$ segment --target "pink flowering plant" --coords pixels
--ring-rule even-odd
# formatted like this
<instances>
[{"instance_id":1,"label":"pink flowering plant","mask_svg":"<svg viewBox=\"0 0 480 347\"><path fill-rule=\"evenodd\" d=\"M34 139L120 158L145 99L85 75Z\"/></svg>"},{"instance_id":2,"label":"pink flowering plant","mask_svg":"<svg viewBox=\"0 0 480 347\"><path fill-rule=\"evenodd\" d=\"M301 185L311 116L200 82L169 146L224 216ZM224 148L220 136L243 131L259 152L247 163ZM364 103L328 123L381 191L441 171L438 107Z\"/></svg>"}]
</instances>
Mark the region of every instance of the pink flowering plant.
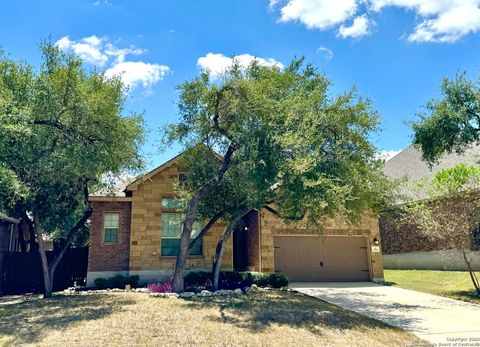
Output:
<instances>
[{"instance_id":1,"label":"pink flowering plant","mask_svg":"<svg viewBox=\"0 0 480 347\"><path fill-rule=\"evenodd\" d=\"M170 281L166 281L168 282L156 283L149 283L147 287L151 293L168 293L172 292L172 286Z\"/></svg>"}]
</instances>

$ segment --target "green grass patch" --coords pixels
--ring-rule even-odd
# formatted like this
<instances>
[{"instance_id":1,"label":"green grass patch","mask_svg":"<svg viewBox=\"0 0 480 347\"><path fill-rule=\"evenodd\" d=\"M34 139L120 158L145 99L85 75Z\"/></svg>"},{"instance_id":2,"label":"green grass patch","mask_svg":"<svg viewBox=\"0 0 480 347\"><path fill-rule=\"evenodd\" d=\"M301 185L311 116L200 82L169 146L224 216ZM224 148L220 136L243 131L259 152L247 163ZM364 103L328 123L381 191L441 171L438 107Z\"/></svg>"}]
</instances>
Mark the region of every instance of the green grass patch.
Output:
<instances>
[{"instance_id":1,"label":"green grass patch","mask_svg":"<svg viewBox=\"0 0 480 347\"><path fill-rule=\"evenodd\" d=\"M468 272L462 271L444 271L422 270L385 270L384 276L386 281L393 285L404 288L449 297L455 299L472 302L480 304L480 298L476 293ZM480 276L479 272L476 276Z\"/></svg>"}]
</instances>

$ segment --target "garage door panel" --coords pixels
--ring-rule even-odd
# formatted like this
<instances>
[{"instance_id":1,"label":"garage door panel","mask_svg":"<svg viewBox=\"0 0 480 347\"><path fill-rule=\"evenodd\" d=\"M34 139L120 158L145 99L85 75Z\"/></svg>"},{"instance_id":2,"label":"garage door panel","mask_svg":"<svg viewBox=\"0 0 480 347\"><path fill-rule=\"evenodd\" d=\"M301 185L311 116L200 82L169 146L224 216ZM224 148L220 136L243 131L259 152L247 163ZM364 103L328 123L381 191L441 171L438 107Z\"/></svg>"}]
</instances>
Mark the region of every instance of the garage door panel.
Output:
<instances>
[{"instance_id":1,"label":"garage door panel","mask_svg":"<svg viewBox=\"0 0 480 347\"><path fill-rule=\"evenodd\" d=\"M366 245L366 239L361 237L309 236L276 236L274 239L275 250L274 254L275 260L275 270L287 275L291 281L361 281L369 279L367 250Z\"/></svg>"}]
</instances>

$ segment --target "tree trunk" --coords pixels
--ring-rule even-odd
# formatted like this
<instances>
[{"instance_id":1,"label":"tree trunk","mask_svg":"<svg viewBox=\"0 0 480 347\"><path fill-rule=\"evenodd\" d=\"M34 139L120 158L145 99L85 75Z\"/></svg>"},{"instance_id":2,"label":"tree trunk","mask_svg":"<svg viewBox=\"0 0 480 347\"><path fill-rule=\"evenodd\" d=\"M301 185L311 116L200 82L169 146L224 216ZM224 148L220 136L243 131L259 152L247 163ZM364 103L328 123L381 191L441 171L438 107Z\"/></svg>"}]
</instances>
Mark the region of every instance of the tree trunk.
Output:
<instances>
[{"instance_id":1,"label":"tree trunk","mask_svg":"<svg viewBox=\"0 0 480 347\"><path fill-rule=\"evenodd\" d=\"M44 299L52 296L54 274L57 266L71 243L77 231L85 224L92 214L92 209L90 205L80 219L75 225L74 227L70 229L64 243L59 252L54 258L49 265L48 262L45 251L43 241L43 230L38 215L34 215L34 222L38 240L39 250L42 262L42 268L45 288L44 293Z\"/></svg>"},{"instance_id":2,"label":"tree trunk","mask_svg":"<svg viewBox=\"0 0 480 347\"><path fill-rule=\"evenodd\" d=\"M43 240L43 229L40 221L38 215L34 215L34 220L35 228L38 240L39 250L40 255L41 259L42 268L44 283L44 298L48 298L52 296L53 279L49 268L48 261L45 250Z\"/></svg>"},{"instance_id":3,"label":"tree trunk","mask_svg":"<svg viewBox=\"0 0 480 347\"><path fill-rule=\"evenodd\" d=\"M172 291L179 293L184 291L184 280L183 275L185 268L192 231L192 227L196 217L198 207L202 198L217 185L222 181L225 174L230 166L231 158L237 147L230 145L225 155L221 166L216 176L207 182L195 192L187 208L185 219L183 223L182 232L180 240L180 248L176 259L175 270L172 280Z\"/></svg>"},{"instance_id":4,"label":"tree trunk","mask_svg":"<svg viewBox=\"0 0 480 347\"><path fill-rule=\"evenodd\" d=\"M212 269L213 290L219 290L219 278L221 269L222 259L226 244L229 238L234 231L236 226L240 221L244 214L245 213L240 213L235 215L230 222L224 231L221 238L217 243L215 255L213 260Z\"/></svg>"},{"instance_id":5,"label":"tree trunk","mask_svg":"<svg viewBox=\"0 0 480 347\"><path fill-rule=\"evenodd\" d=\"M467 267L469 271L470 277L474 286L478 296L479 295L480 297L480 285L479 281L474 272L471 266L471 264L466 254L465 250L462 249L462 252L463 258Z\"/></svg>"}]
</instances>

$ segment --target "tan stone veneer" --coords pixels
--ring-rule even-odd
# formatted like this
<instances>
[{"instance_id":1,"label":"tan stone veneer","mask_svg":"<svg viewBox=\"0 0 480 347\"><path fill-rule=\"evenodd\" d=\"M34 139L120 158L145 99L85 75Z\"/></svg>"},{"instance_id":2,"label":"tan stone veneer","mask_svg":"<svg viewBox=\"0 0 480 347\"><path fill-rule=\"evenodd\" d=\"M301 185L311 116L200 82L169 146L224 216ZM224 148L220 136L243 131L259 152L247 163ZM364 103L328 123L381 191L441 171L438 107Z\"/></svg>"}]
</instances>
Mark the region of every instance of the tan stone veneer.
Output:
<instances>
[{"instance_id":1,"label":"tan stone veneer","mask_svg":"<svg viewBox=\"0 0 480 347\"><path fill-rule=\"evenodd\" d=\"M260 239L261 267L261 271L266 272L275 272L274 255L274 235L319 235L344 237L353 236L365 236L367 243L367 250L369 266L369 278L373 281L383 281L383 262L381 252L372 253L371 248L374 244L375 237L380 243L380 236L378 218L376 214L364 214L357 226L350 226L343 218L339 217L327 220L325 225L323 231L302 228L291 224L287 225L274 215L266 210L262 210L260 217L260 226L261 234Z\"/></svg>"},{"instance_id":2,"label":"tan stone veneer","mask_svg":"<svg viewBox=\"0 0 480 347\"><path fill-rule=\"evenodd\" d=\"M161 212L169 212L160 205L163 197L174 197L174 189L179 173L179 166L174 163L167 168L151 177L132 192L132 210L130 244L130 271L173 270L175 265L175 257L160 255L162 231L161 226ZM220 221L216 223L203 239L203 255L188 258L187 268L203 269L210 270L217 242L226 224ZM223 264L223 269L233 269L233 263L232 240L230 240L224 253Z\"/></svg>"}]
</instances>

